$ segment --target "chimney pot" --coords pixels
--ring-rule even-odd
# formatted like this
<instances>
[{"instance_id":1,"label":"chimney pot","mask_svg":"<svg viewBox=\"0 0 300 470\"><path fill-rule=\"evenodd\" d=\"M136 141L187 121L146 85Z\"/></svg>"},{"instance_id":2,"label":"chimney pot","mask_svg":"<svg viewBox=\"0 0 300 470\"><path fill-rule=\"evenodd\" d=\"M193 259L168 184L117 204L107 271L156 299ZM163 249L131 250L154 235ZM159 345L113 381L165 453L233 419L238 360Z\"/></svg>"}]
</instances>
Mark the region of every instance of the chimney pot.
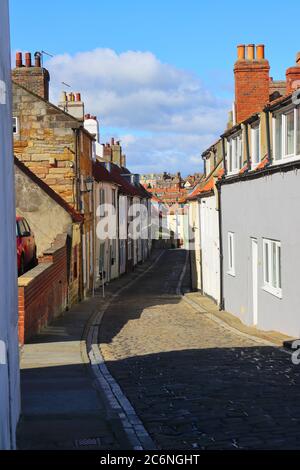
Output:
<instances>
[{"instance_id":1,"label":"chimney pot","mask_svg":"<svg viewBox=\"0 0 300 470\"><path fill-rule=\"evenodd\" d=\"M17 52L16 55L16 67L22 67L23 65L22 52Z\"/></svg>"},{"instance_id":2,"label":"chimney pot","mask_svg":"<svg viewBox=\"0 0 300 470\"><path fill-rule=\"evenodd\" d=\"M35 67L40 68L41 68L41 54L38 52L36 52L34 56L35 58Z\"/></svg>"},{"instance_id":3,"label":"chimney pot","mask_svg":"<svg viewBox=\"0 0 300 470\"><path fill-rule=\"evenodd\" d=\"M114 145L114 138L112 136L111 141L111 145Z\"/></svg>"},{"instance_id":4,"label":"chimney pot","mask_svg":"<svg viewBox=\"0 0 300 470\"><path fill-rule=\"evenodd\" d=\"M256 46L256 54L257 60L264 60L265 58L265 46L262 44Z\"/></svg>"},{"instance_id":5,"label":"chimney pot","mask_svg":"<svg viewBox=\"0 0 300 470\"><path fill-rule=\"evenodd\" d=\"M239 45L237 46L238 60L245 60L245 45Z\"/></svg>"},{"instance_id":6,"label":"chimney pot","mask_svg":"<svg viewBox=\"0 0 300 470\"><path fill-rule=\"evenodd\" d=\"M251 61L255 60L254 59L255 44L254 46L254 44L249 44L247 47L247 59Z\"/></svg>"},{"instance_id":7,"label":"chimney pot","mask_svg":"<svg viewBox=\"0 0 300 470\"><path fill-rule=\"evenodd\" d=\"M61 102L66 102L67 100L67 94L64 90L61 94Z\"/></svg>"},{"instance_id":8,"label":"chimney pot","mask_svg":"<svg viewBox=\"0 0 300 470\"><path fill-rule=\"evenodd\" d=\"M300 64L300 52L298 52L296 56L296 62L299 66Z\"/></svg>"},{"instance_id":9,"label":"chimney pot","mask_svg":"<svg viewBox=\"0 0 300 470\"><path fill-rule=\"evenodd\" d=\"M75 97L76 95L76 101L79 101L80 103L81 99L81 94L80 93L76 93Z\"/></svg>"},{"instance_id":10,"label":"chimney pot","mask_svg":"<svg viewBox=\"0 0 300 470\"><path fill-rule=\"evenodd\" d=\"M31 59L31 54L30 52L26 52L25 55L25 61L26 67L30 68L32 66Z\"/></svg>"}]
</instances>

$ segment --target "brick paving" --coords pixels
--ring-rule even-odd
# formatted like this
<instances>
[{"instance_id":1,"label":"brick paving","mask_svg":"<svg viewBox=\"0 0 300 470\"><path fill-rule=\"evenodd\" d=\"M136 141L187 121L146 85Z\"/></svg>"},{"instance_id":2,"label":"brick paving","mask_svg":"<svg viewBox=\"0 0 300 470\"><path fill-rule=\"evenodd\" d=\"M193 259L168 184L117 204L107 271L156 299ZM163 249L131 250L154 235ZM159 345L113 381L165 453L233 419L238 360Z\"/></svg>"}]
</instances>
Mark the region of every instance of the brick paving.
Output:
<instances>
[{"instance_id":1,"label":"brick paving","mask_svg":"<svg viewBox=\"0 0 300 470\"><path fill-rule=\"evenodd\" d=\"M300 367L292 364L291 357L278 349L260 344L225 329L203 314L198 313L176 294L177 283L185 260L185 252L181 250L170 250L164 254L156 266L134 285L113 301L103 317L99 340L102 353L106 359L108 368L127 396L153 439L160 449L296 449L300 447ZM189 284L189 269L183 284L187 291Z\"/></svg>"}]
</instances>

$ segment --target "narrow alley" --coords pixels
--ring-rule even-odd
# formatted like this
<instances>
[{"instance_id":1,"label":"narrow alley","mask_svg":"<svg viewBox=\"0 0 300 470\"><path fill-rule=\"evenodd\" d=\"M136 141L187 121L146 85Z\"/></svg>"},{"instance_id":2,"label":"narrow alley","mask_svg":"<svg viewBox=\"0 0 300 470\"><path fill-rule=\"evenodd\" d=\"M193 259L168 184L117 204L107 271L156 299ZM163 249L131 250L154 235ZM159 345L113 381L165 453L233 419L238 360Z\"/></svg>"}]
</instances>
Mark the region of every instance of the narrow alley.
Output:
<instances>
[{"instance_id":1,"label":"narrow alley","mask_svg":"<svg viewBox=\"0 0 300 470\"><path fill-rule=\"evenodd\" d=\"M131 402L157 446L163 449L292 449L298 445L300 437L299 370L292 364L291 356L275 348L254 342L225 329L210 319L205 313L199 314L176 293L179 280L185 261L185 253L182 249L165 252L154 268L120 297L113 301L104 316L100 338L100 347L111 373ZM189 271L187 268L183 289L189 285Z\"/></svg>"},{"instance_id":2,"label":"narrow alley","mask_svg":"<svg viewBox=\"0 0 300 470\"><path fill-rule=\"evenodd\" d=\"M78 449L123 449L133 447L122 421L123 414L117 411L110 397L119 384L122 397L134 410L137 424L153 443L149 448L166 449L292 449L300 440L299 370L292 363L290 355L274 347L257 342L225 328L213 320L209 314L198 312L183 299L178 289L188 292L190 283L190 272L186 250L166 250L129 277L124 277L109 286L105 303L98 292L94 299L78 305L76 309L65 314L23 348L21 365L23 417L19 429L19 448ZM103 309L98 331L101 356L105 361L112 394L94 380L88 358L89 346L85 334L95 323L93 313Z\"/></svg>"}]
</instances>

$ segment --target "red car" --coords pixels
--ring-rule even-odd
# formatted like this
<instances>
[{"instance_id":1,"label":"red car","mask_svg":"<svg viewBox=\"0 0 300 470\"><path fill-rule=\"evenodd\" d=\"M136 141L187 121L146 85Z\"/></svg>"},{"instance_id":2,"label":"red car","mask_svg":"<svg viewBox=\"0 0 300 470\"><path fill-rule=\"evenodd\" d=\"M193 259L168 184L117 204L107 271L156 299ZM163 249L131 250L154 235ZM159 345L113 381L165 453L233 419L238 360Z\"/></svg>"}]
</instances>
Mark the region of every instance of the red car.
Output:
<instances>
[{"instance_id":1,"label":"red car","mask_svg":"<svg viewBox=\"0 0 300 470\"><path fill-rule=\"evenodd\" d=\"M37 253L34 235L28 223L24 217L16 216L16 230L17 252L18 272L19 276L25 273L29 269L33 267L37 264Z\"/></svg>"}]
</instances>

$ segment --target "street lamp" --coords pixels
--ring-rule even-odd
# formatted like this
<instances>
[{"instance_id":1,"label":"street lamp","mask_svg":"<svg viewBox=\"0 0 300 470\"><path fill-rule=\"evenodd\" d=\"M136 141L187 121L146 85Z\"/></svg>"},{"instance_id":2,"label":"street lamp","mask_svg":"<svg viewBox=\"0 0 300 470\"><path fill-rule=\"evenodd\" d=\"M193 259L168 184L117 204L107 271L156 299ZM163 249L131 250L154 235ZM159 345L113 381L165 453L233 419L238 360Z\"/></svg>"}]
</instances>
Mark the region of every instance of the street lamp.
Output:
<instances>
[{"instance_id":1,"label":"street lamp","mask_svg":"<svg viewBox=\"0 0 300 470\"><path fill-rule=\"evenodd\" d=\"M93 187L94 179L92 176L88 176L85 180L84 182L86 187L86 190L82 190L81 192L84 193L89 193L93 191Z\"/></svg>"}]
</instances>

